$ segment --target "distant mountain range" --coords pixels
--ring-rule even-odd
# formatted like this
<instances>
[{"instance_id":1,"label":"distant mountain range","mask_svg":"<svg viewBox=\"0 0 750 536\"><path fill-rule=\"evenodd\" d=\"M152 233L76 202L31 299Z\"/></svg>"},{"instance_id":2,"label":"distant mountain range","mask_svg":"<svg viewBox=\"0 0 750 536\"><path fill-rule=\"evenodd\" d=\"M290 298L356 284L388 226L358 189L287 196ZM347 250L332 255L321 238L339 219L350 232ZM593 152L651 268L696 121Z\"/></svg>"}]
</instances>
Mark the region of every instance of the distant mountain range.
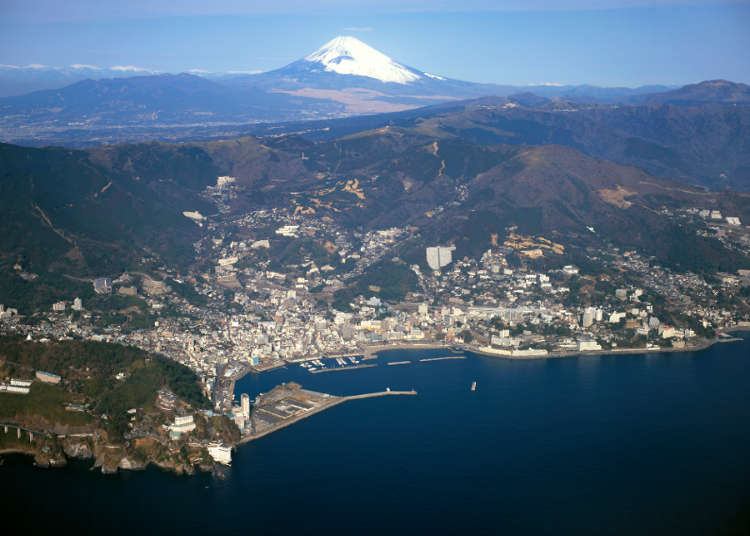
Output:
<instances>
[{"instance_id":1,"label":"distant mountain range","mask_svg":"<svg viewBox=\"0 0 750 536\"><path fill-rule=\"evenodd\" d=\"M669 89L665 86L650 86L638 88L600 88L592 86L519 86L484 84L456 80L403 65L353 37L337 37L311 54L280 69L258 74L214 74L203 76L186 73L174 75L148 72L129 66L100 69L94 66L80 65L62 69L53 69L40 66L0 66L0 138L7 140L36 136L44 132L84 128L150 126L157 127L202 124L228 124L309 119L323 119L355 115L400 111L447 101L492 95L501 97L528 91L545 98L569 98L584 102L614 103Z\"/></svg>"},{"instance_id":2,"label":"distant mountain range","mask_svg":"<svg viewBox=\"0 0 750 536\"><path fill-rule=\"evenodd\" d=\"M307 56L279 69L261 73L189 72L231 87L253 87L268 90L296 91L301 89L340 90L354 88L376 91L383 95L364 95L368 98L400 96L403 100L402 106L434 103L434 97L463 98L491 95L506 95L526 91L532 91L543 96L575 95L605 101L671 89L667 86L645 86L637 88L614 87L606 88L587 85L539 85L519 86L475 83L456 80L403 65L354 37L338 36ZM89 65L75 65L62 68L39 65L20 66L0 65L0 97L17 96L40 90L59 89L79 81L165 74L131 66L117 66L105 68ZM382 107L378 112L392 111Z\"/></svg>"},{"instance_id":3,"label":"distant mountain range","mask_svg":"<svg viewBox=\"0 0 750 536\"><path fill-rule=\"evenodd\" d=\"M668 104L682 106L698 106L708 104L727 104L746 105L750 104L750 86L739 83L734 83L723 80L714 80L695 84L687 85L681 88L670 91L639 96L629 99L634 103L651 105L656 104Z\"/></svg>"},{"instance_id":4,"label":"distant mountain range","mask_svg":"<svg viewBox=\"0 0 750 536\"><path fill-rule=\"evenodd\" d=\"M717 79L681 87L601 88L590 86L542 86L520 87L470 83L405 66L353 37L337 37L307 56L275 71L256 74L215 75L210 78L187 74L142 74L126 77L82 80L58 89L42 90L19 96L0 98L0 140L34 146L53 144L83 146L135 140L197 141L255 135L272 137L295 134L317 142L383 126L418 127L423 132L442 138L457 137L470 143L486 145L566 145L593 157L641 167L653 174L713 188L750 189L750 86ZM79 76L105 73L86 65L57 72L57 76ZM0 68L0 82L8 72L46 72L41 68ZM109 74L129 73L126 66Z\"/></svg>"},{"instance_id":5,"label":"distant mountain range","mask_svg":"<svg viewBox=\"0 0 750 536\"><path fill-rule=\"evenodd\" d=\"M80 64L63 67L53 67L36 64L21 66L0 64L0 97L17 96L36 91L51 89L58 89L86 79L124 78L157 74L159 72L132 66L116 66L109 68L101 68L97 66Z\"/></svg>"},{"instance_id":6,"label":"distant mountain range","mask_svg":"<svg viewBox=\"0 0 750 536\"><path fill-rule=\"evenodd\" d=\"M60 89L38 91L23 96L0 98L0 120L6 128L27 128L142 125L205 124L297 119L305 116L305 110L315 110L318 115L336 114L343 107L329 101L270 92L252 87L238 89L193 75L184 73L175 75L165 74L112 79L84 80Z\"/></svg>"},{"instance_id":7,"label":"distant mountain range","mask_svg":"<svg viewBox=\"0 0 750 536\"><path fill-rule=\"evenodd\" d=\"M433 104L437 101L444 101L491 95L507 96L523 92L532 92L543 97L580 96L597 101L611 101L671 89L666 86L646 86L638 88L602 88L586 85L539 85L521 86L475 83L457 80L423 71L401 64L353 37L339 36L311 54L280 69L264 73L228 77L223 81L230 86L255 87L301 95L322 96L346 104L348 112L356 112L363 106L381 112L412 108L416 106Z\"/></svg>"},{"instance_id":8,"label":"distant mountain range","mask_svg":"<svg viewBox=\"0 0 750 536\"><path fill-rule=\"evenodd\" d=\"M558 99L546 99L527 94L508 97L489 97L445 104L381 116L355 117L324 122L311 122L301 135L312 140L332 139L367 129L376 129L384 126L414 128L426 134L446 139L459 139L479 145L508 145L541 146L553 144L571 147L593 157L642 168L654 175L675 179L713 189L729 188L750 191L750 105L716 103L687 106L667 104L629 105L593 105ZM691 87L689 94L700 94L704 85L710 93L717 82L707 82ZM288 125L288 132L302 131L302 123ZM721 85L742 89L742 85L722 82ZM682 91L674 91L669 98L680 97Z\"/></svg>"}]
</instances>

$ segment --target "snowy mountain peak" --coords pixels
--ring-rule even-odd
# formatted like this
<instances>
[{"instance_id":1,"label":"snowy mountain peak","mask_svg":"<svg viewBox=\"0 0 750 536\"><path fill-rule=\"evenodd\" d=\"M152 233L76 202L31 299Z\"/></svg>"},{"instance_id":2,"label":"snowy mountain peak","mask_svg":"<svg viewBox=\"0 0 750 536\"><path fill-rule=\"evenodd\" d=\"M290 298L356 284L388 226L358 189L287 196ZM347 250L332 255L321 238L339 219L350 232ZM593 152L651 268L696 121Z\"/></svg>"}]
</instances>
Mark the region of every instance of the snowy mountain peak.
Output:
<instances>
[{"instance_id":1,"label":"snowy mountain peak","mask_svg":"<svg viewBox=\"0 0 750 536\"><path fill-rule=\"evenodd\" d=\"M422 77L419 73L396 62L384 54L355 38L350 36L338 36L304 59L309 62L323 64L325 70L337 73L369 77L385 82L407 84Z\"/></svg>"}]
</instances>

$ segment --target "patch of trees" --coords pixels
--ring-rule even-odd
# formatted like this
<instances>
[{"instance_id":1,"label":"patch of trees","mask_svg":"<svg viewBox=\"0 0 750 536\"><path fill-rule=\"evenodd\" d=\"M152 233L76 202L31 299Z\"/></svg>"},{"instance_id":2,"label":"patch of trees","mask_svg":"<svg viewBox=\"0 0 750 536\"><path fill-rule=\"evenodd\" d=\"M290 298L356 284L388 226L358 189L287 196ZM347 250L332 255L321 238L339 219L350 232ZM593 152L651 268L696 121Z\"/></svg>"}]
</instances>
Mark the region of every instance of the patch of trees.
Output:
<instances>
[{"instance_id":1,"label":"patch of trees","mask_svg":"<svg viewBox=\"0 0 750 536\"><path fill-rule=\"evenodd\" d=\"M4 337L0 339L0 358L11 376L29 377L37 370L42 370L63 376L65 387L74 392L83 393L95 402L97 411L110 414L124 413L128 408L149 406L153 403L160 388L167 387L179 397L195 407L208 407L208 402L203 395L196 374L186 366L161 356L151 354L136 348L114 344L86 341L65 341L45 343L26 342L18 338ZM126 374L126 380L118 380L114 377L122 371Z\"/></svg>"},{"instance_id":2,"label":"patch of trees","mask_svg":"<svg viewBox=\"0 0 750 536\"><path fill-rule=\"evenodd\" d=\"M418 281L416 274L405 263L396 263L389 260L379 262L370 267L351 287L337 291L334 295L333 305L336 309L344 311L349 310L348 304L358 295L362 295L366 297L376 296L386 301L401 301L408 292L416 290Z\"/></svg>"}]
</instances>

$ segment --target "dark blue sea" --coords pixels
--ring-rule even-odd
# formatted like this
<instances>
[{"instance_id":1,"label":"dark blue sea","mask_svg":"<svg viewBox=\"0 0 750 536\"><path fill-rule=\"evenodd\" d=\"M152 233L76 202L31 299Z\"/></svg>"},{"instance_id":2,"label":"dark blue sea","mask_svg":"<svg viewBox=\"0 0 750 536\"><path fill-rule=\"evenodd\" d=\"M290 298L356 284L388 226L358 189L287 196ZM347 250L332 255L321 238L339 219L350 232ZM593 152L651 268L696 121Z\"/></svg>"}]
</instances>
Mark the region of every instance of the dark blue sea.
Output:
<instances>
[{"instance_id":1,"label":"dark blue sea","mask_svg":"<svg viewBox=\"0 0 750 536\"><path fill-rule=\"evenodd\" d=\"M40 470L23 458L7 456L0 473L0 533L17 526L32 534L75 530L96 534L181 533L248 534L626 534L750 534L750 337L740 342L716 345L702 352L514 361L468 354L467 359L386 367L385 362L449 355L446 351L394 351L381 354L377 368L313 374L296 365L240 380L236 390L254 395L285 381L295 381L307 388L341 395L393 389L418 389L418 397L389 397L347 402L238 449L226 480L207 475L179 477L154 469L104 476L80 462L59 470ZM469 388L477 380L476 393Z\"/></svg>"}]
</instances>

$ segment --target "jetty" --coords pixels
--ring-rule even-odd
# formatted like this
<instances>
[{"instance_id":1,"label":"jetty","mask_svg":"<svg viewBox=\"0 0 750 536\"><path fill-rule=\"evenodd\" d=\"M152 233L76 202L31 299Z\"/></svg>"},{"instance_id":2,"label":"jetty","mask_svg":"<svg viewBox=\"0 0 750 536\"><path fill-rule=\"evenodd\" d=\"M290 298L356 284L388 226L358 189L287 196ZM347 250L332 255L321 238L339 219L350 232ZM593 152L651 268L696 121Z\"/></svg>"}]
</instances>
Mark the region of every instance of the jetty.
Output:
<instances>
[{"instance_id":1,"label":"jetty","mask_svg":"<svg viewBox=\"0 0 750 536\"><path fill-rule=\"evenodd\" d=\"M415 396L419 393L413 389L406 391L396 391L388 389L384 391L355 395L353 395L342 397L343 401L347 401L364 399L387 396Z\"/></svg>"},{"instance_id":2,"label":"jetty","mask_svg":"<svg viewBox=\"0 0 750 536\"><path fill-rule=\"evenodd\" d=\"M308 371L312 374L317 374L327 372L341 371L348 370L354 370L359 369L376 367L378 364L360 364L358 365L347 366L339 367L335 367L318 369Z\"/></svg>"},{"instance_id":3,"label":"jetty","mask_svg":"<svg viewBox=\"0 0 750 536\"><path fill-rule=\"evenodd\" d=\"M267 393L260 396L251 416L251 431L240 439L239 444L248 443L291 425L314 414L319 413L342 403L350 401L388 396L417 396L417 390L392 390L388 388L384 391L344 396L338 396L301 389L300 385L293 383L279 385Z\"/></svg>"},{"instance_id":4,"label":"jetty","mask_svg":"<svg viewBox=\"0 0 750 536\"><path fill-rule=\"evenodd\" d=\"M446 356L431 358L427 358L419 359L420 362L429 362L447 360L466 359L466 355L458 355L454 356Z\"/></svg>"}]
</instances>

